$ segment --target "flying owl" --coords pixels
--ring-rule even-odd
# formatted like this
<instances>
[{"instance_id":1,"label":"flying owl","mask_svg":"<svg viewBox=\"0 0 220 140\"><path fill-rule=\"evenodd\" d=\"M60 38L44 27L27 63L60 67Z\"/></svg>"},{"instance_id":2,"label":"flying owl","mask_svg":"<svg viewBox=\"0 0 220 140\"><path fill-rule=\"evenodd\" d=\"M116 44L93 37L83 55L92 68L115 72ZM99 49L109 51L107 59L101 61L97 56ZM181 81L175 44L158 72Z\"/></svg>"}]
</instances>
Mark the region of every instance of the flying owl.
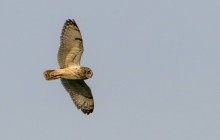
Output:
<instances>
[{"instance_id":1,"label":"flying owl","mask_svg":"<svg viewBox=\"0 0 220 140\"><path fill-rule=\"evenodd\" d=\"M89 114L93 112L94 106L94 102L93 97L89 86L83 81L90 78L94 75L91 69L87 67L82 67L80 64L81 57L83 52L83 42L81 34L79 29L75 21L70 19L65 21L65 23L62 30L61 37L61 44L58 53L58 61L60 68L61 69L53 70L46 70L43 74L46 80L53 80L58 79L60 78L62 84L66 90L70 95L77 108L82 110L82 112L88 115Z\"/></svg>"}]
</instances>

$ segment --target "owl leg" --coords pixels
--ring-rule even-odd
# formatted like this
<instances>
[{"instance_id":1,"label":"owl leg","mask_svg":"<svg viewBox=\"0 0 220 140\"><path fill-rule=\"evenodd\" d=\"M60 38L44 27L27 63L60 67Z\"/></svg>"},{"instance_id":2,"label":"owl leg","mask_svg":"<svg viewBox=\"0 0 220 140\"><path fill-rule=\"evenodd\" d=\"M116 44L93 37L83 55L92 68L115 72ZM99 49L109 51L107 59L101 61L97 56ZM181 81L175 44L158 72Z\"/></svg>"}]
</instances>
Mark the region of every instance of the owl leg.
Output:
<instances>
[{"instance_id":1,"label":"owl leg","mask_svg":"<svg viewBox=\"0 0 220 140\"><path fill-rule=\"evenodd\" d=\"M56 70L48 70L43 73L43 74L46 80L53 80L61 78L62 75L63 74Z\"/></svg>"}]
</instances>

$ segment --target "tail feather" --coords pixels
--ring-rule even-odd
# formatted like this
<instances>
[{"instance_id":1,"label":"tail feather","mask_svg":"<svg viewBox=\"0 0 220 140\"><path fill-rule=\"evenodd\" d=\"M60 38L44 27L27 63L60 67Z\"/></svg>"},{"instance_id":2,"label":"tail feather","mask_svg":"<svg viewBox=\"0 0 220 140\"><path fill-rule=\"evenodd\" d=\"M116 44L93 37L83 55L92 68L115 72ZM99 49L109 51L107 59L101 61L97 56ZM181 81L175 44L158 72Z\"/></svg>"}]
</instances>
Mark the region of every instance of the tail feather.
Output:
<instances>
[{"instance_id":1,"label":"tail feather","mask_svg":"<svg viewBox=\"0 0 220 140\"><path fill-rule=\"evenodd\" d=\"M46 70L43 74L46 80L53 80L61 78L61 75L60 74L55 71L57 70Z\"/></svg>"}]
</instances>

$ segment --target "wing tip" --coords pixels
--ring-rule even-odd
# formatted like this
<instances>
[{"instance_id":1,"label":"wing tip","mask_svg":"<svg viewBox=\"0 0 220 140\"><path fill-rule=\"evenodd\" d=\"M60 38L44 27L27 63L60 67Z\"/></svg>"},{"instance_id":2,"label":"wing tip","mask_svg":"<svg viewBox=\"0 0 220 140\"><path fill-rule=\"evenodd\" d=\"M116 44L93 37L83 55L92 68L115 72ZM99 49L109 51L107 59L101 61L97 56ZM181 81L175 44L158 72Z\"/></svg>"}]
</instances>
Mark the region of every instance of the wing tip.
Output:
<instances>
[{"instance_id":1,"label":"wing tip","mask_svg":"<svg viewBox=\"0 0 220 140\"><path fill-rule=\"evenodd\" d=\"M93 108L88 110L84 109L81 108L81 110L84 114L89 115L91 113L93 113Z\"/></svg>"},{"instance_id":2,"label":"wing tip","mask_svg":"<svg viewBox=\"0 0 220 140\"><path fill-rule=\"evenodd\" d=\"M74 29L79 31L80 32L79 28L74 19L67 19L64 24L62 30L60 38L61 39L61 43L62 43L63 37L65 33L66 30L67 32L68 28L72 28L73 26Z\"/></svg>"},{"instance_id":3,"label":"wing tip","mask_svg":"<svg viewBox=\"0 0 220 140\"><path fill-rule=\"evenodd\" d=\"M77 109L81 110L84 114L89 115L91 113L93 113L94 107L94 106L90 108L85 108L82 106L78 106L80 105L75 104L77 108Z\"/></svg>"},{"instance_id":4,"label":"wing tip","mask_svg":"<svg viewBox=\"0 0 220 140\"><path fill-rule=\"evenodd\" d=\"M81 110L84 114L89 115L91 113L93 113L94 108L94 104L92 107L88 108L87 108L84 106L80 106L75 103L75 104L77 108L77 109Z\"/></svg>"},{"instance_id":5,"label":"wing tip","mask_svg":"<svg viewBox=\"0 0 220 140\"><path fill-rule=\"evenodd\" d=\"M73 25L78 27L74 19L70 19L66 20L66 25Z\"/></svg>"}]
</instances>

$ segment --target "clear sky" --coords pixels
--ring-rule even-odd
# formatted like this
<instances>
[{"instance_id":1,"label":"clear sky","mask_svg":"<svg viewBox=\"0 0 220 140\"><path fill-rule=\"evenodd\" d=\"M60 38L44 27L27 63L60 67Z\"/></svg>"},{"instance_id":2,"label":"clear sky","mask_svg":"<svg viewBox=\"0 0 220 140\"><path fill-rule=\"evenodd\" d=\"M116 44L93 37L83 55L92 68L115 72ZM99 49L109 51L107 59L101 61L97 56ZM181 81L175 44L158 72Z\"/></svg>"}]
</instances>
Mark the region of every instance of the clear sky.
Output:
<instances>
[{"instance_id":1,"label":"clear sky","mask_svg":"<svg viewBox=\"0 0 220 140\"><path fill-rule=\"evenodd\" d=\"M99 0L76 1L72 0L40 0L32 1L28 0L12 1L0 1L0 44L1 81L0 106L0 140L118 140L220 140L220 34L220 0L112 0L107 1ZM77 110L59 80L46 82L42 74L45 69L58 69L57 58L57 52L59 47L61 30L65 20L70 18L75 20L80 28L83 37L85 50L82 58L81 65L91 67L94 73L93 78L86 81L92 90L95 101L95 112L88 116Z\"/></svg>"}]
</instances>

